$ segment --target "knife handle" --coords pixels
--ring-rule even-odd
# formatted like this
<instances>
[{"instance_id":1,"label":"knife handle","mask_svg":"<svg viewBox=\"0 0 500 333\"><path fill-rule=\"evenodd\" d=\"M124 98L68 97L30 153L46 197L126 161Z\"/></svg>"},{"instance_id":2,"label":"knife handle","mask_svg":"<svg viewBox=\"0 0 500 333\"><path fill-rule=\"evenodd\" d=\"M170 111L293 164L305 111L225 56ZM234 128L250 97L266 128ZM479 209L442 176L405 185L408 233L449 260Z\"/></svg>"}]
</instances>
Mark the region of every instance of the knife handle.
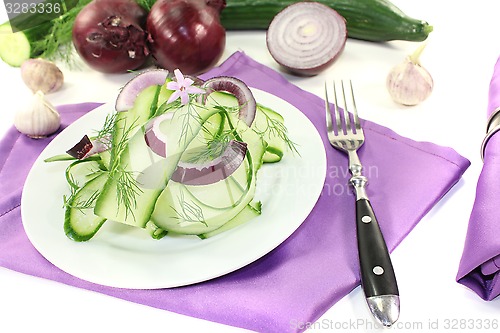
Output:
<instances>
[{"instance_id":1,"label":"knife handle","mask_svg":"<svg viewBox=\"0 0 500 333\"><path fill-rule=\"evenodd\" d=\"M374 214L370 201L366 198L360 198L356 202L357 236L360 266L361 270L361 280L363 289L367 298L375 296L395 295L400 296L394 271L388 250L377 220Z\"/></svg>"}]
</instances>

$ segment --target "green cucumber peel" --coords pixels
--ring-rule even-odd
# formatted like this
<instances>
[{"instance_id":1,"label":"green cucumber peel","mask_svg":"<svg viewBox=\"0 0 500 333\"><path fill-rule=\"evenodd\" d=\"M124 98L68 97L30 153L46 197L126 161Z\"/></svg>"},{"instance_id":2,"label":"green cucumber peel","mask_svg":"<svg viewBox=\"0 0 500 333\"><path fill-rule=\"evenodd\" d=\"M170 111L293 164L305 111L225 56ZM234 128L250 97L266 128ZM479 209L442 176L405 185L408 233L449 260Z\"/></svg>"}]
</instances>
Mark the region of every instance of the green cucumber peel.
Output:
<instances>
[{"instance_id":1,"label":"green cucumber peel","mask_svg":"<svg viewBox=\"0 0 500 333\"><path fill-rule=\"evenodd\" d=\"M78 159L68 154L59 154L45 159L44 158L44 162L50 162L67 161L73 161L78 160Z\"/></svg>"},{"instance_id":2,"label":"green cucumber peel","mask_svg":"<svg viewBox=\"0 0 500 333\"><path fill-rule=\"evenodd\" d=\"M105 172L106 170L100 160L100 158L89 158L82 160L77 160L72 163L67 167L65 171L65 175L67 182L71 188L77 189L81 188L84 184L79 184L76 179L73 170L77 166L83 164L91 163L96 161L99 168L99 170L88 169L89 172L94 170L94 177L97 177L101 172ZM89 173L78 176L85 177L89 177Z\"/></svg>"}]
</instances>

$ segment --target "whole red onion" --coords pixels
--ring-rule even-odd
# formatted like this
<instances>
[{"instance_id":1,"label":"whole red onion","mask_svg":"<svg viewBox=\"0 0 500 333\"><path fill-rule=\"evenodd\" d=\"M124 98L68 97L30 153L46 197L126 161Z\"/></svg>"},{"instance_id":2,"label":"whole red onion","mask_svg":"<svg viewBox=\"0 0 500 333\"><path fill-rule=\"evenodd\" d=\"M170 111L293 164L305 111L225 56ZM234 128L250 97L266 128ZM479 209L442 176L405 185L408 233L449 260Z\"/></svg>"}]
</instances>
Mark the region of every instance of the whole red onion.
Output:
<instances>
[{"instance_id":1,"label":"whole red onion","mask_svg":"<svg viewBox=\"0 0 500 333\"><path fill-rule=\"evenodd\" d=\"M110 73L118 73L136 69L145 63L149 52L147 45L147 35L144 29L147 13L135 0L93 0L80 11L75 20L73 28L73 43L79 55L92 68L101 72Z\"/></svg>"},{"instance_id":2,"label":"whole red onion","mask_svg":"<svg viewBox=\"0 0 500 333\"><path fill-rule=\"evenodd\" d=\"M180 69L183 74L192 75L202 73L215 65L222 55L225 45L225 30L219 21L219 14L225 6L225 0L158 0L152 7L147 19L147 30L149 34L150 50L154 58L159 66L169 70Z\"/></svg>"}]
</instances>

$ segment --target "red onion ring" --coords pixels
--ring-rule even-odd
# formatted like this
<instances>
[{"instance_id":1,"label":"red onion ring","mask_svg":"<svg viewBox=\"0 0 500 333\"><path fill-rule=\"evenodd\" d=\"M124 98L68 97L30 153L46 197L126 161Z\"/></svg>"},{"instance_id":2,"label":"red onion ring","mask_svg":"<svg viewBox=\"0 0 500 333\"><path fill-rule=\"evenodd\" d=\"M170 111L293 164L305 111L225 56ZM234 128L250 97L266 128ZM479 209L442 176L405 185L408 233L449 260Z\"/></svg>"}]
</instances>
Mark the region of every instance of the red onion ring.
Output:
<instances>
[{"instance_id":1,"label":"red onion ring","mask_svg":"<svg viewBox=\"0 0 500 333\"><path fill-rule=\"evenodd\" d=\"M163 85L168 77L169 71L162 69L156 69L152 70L149 70L141 73L129 81L125 85L120 92L116 100L115 107L116 111L120 112L127 111L133 107L135 100L140 92L146 88L153 85Z\"/></svg>"},{"instance_id":2,"label":"red onion ring","mask_svg":"<svg viewBox=\"0 0 500 333\"><path fill-rule=\"evenodd\" d=\"M216 91L223 92L227 92L232 94L236 97L240 108L238 117L250 127L255 118L256 110L256 101L249 87L242 81L234 77L220 76L208 80L203 84L202 88L206 89L206 93L200 96L202 97L201 103L206 103L207 98L211 93Z\"/></svg>"},{"instance_id":3,"label":"red onion ring","mask_svg":"<svg viewBox=\"0 0 500 333\"><path fill-rule=\"evenodd\" d=\"M209 162L200 164L183 162L179 162L177 168L170 179L176 182L188 185L205 185L212 184L227 178L236 171L244 160L246 155L247 147L247 143L231 140L225 150L220 156Z\"/></svg>"},{"instance_id":4,"label":"red onion ring","mask_svg":"<svg viewBox=\"0 0 500 333\"><path fill-rule=\"evenodd\" d=\"M146 124L145 131L145 139L146 143L150 148L154 152L159 155L166 158L167 154L167 137L161 130L160 126L163 121L173 119L173 112L169 112L161 115L152 119Z\"/></svg>"}]
</instances>

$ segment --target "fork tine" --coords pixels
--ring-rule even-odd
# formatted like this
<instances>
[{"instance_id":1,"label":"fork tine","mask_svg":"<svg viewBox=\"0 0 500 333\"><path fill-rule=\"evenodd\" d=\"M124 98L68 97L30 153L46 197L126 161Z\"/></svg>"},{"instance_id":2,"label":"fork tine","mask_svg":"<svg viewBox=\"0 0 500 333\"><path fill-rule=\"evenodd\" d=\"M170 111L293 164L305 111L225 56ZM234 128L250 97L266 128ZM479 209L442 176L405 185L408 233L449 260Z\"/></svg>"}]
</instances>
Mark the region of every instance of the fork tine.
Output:
<instances>
[{"instance_id":1,"label":"fork tine","mask_svg":"<svg viewBox=\"0 0 500 333\"><path fill-rule=\"evenodd\" d=\"M325 99L326 121L327 131L329 135L332 131L332 120L330 108L330 104L329 100L328 95L327 83L325 81Z\"/></svg>"},{"instance_id":2,"label":"fork tine","mask_svg":"<svg viewBox=\"0 0 500 333\"><path fill-rule=\"evenodd\" d=\"M362 130L360 123L360 121L358 115L357 108L354 95L352 82L350 79L350 88L351 92L353 109L354 123L356 131L357 132Z\"/></svg>"},{"instance_id":3,"label":"fork tine","mask_svg":"<svg viewBox=\"0 0 500 333\"><path fill-rule=\"evenodd\" d=\"M340 113L338 105L337 94L335 81L333 82L334 98L334 107L335 117L337 129L337 133L339 134L344 132L343 129L341 120L340 115Z\"/></svg>"},{"instance_id":4,"label":"fork tine","mask_svg":"<svg viewBox=\"0 0 500 333\"><path fill-rule=\"evenodd\" d=\"M341 80L341 84L343 101L344 106L343 111L345 125L346 129L346 133L352 133L351 120L348 112L347 101L345 93L344 84L343 80Z\"/></svg>"}]
</instances>

